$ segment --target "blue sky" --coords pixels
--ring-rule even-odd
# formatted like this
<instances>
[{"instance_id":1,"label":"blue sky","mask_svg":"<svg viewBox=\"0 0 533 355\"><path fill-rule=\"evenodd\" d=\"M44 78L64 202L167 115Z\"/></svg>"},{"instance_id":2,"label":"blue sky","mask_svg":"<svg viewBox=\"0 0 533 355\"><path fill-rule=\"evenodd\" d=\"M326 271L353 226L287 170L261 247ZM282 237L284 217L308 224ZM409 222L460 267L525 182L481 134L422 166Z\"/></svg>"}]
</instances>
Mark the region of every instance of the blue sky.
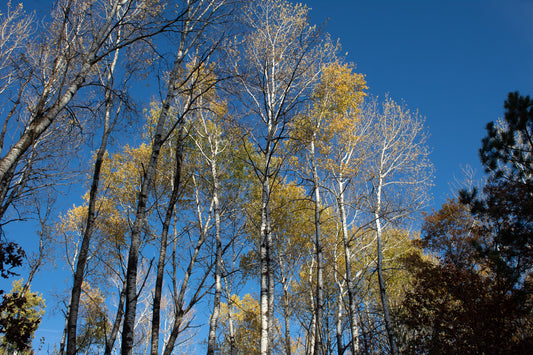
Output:
<instances>
[{"instance_id":1,"label":"blue sky","mask_svg":"<svg viewBox=\"0 0 533 355\"><path fill-rule=\"evenodd\" d=\"M433 208L438 208L445 198L451 195L450 183L461 174L461 167L469 164L482 174L477 153L486 123L503 115L503 104L508 92L517 90L526 95L533 95L533 0L450 0L446 1L340 0L315 0L303 2L311 8L311 24L322 24L329 18L326 28L334 40L339 38L343 51L348 53L347 60L356 63L358 71L366 75L370 93L381 96L387 93L396 100L403 100L412 109L418 109L425 118L430 137L431 158L436 168ZM52 302L48 302L48 312L36 337L46 337L48 342L58 342L63 324L52 313ZM39 275L39 284L59 288L64 286L65 279L49 269ZM38 4L48 7L51 2L43 0L23 1L28 9Z\"/></svg>"},{"instance_id":2,"label":"blue sky","mask_svg":"<svg viewBox=\"0 0 533 355\"><path fill-rule=\"evenodd\" d=\"M533 0L491 0L405 1L383 0L366 1L360 0L313 0L303 2L311 8L311 23L323 23L329 18L326 29L334 39L339 38L343 51L348 53L347 60L356 63L358 71L366 75L370 93L381 96L387 93L396 100L403 99L409 108L416 109L425 117L430 136L431 158L436 168L433 208L438 208L445 198L451 195L450 182L461 177L461 166L472 165L481 176L482 172L477 153L488 122L503 116L503 103L509 91L519 91L524 95L533 95Z\"/></svg>"}]
</instances>

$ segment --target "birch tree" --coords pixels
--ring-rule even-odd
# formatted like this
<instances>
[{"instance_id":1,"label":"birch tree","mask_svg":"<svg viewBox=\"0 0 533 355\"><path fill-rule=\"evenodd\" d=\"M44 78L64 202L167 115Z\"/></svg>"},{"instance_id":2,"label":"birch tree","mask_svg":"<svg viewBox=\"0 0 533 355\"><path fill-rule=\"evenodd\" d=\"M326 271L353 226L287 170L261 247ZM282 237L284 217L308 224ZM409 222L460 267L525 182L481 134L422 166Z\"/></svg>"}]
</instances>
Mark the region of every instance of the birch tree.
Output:
<instances>
[{"instance_id":1,"label":"birch tree","mask_svg":"<svg viewBox=\"0 0 533 355\"><path fill-rule=\"evenodd\" d=\"M77 339L76 331L77 325L77 317L85 269L89 253L91 239L94 233L95 226L97 195L99 190L101 170L111 132L116 124L122 109L123 101L116 98L125 95L124 88L131 74L127 72L124 77L124 83L118 87L122 87L122 95L116 95L120 90L115 87L117 63L118 63L120 50L118 48L104 65L105 71L100 74L101 82L103 87L104 103L103 111L102 134L100 145L96 153L94 165L93 174L89 195L87 217L77 260L72 291L68 313L68 325L67 354L73 354L77 351L76 347ZM110 37L109 40L113 45L121 40L121 31L117 31L116 35Z\"/></svg>"},{"instance_id":2,"label":"birch tree","mask_svg":"<svg viewBox=\"0 0 533 355\"><path fill-rule=\"evenodd\" d=\"M28 168L28 158L24 163L24 157L39 152L40 147L35 144L61 120L67 127L76 124L76 119L73 115L80 103L73 105L79 91L93 82L97 67L103 59L113 54L116 50L166 30L176 19L165 20L160 16L161 4L156 1L116 0L108 3L98 2L65 0L58 1L53 11L51 23L47 23L42 36L34 36L23 44L24 48L19 51L12 78L17 80L10 85L16 99L12 101L7 114L3 117L2 154L0 161L0 196L3 214L7 210L6 199L7 193L20 184L20 178L31 178L31 172ZM109 41L119 31L123 31L119 41ZM45 137L53 142L57 135ZM65 133L69 130L65 128L54 133ZM4 132L13 132L9 136ZM6 91L5 95L12 94Z\"/></svg>"},{"instance_id":3,"label":"birch tree","mask_svg":"<svg viewBox=\"0 0 533 355\"><path fill-rule=\"evenodd\" d=\"M298 170L308 172L304 178L310 181L312 186L315 215L314 221L315 227L315 244L317 268L316 316L317 322L316 330L322 329L321 320L323 292L323 253L321 229L322 222L321 218L322 200L320 192L325 188L325 180L332 180L336 185L330 191L334 192L337 202L343 238L346 270L345 279L348 285L349 305L352 335L352 352L357 353L357 328L353 279L351 273L351 254L346 217L345 198L346 183L356 170L356 160L362 156L357 154L361 149L361 135L366 133L357 114L364 95L363 90L367 88L364 78L361 74L353 73L351 66L334 62L324 68L322 72L321 80L316 86L313 97L313 106L296 124L293 139L304 147L304 161L307 166ZM316 333L315 338L315 353L319 353L320 347L320 334Z\"/></svg>"},{"instance_id":4,"label":"birch tree","mask_svg":"<svg viewBox=\"0 0 533 355\"><path fill-rule=\"evenodd\" d=\"M209 89L210 85L198 86L202 81L202 75L196 75L202 66L213 53L221 38L212 31L217 23L222 21L226 3L222 1L207 0L183 1L183 6L179 8L179 29L177 41L177 48L166 83L166 94L161 104L161 109L157 118L151 145L151 154L142 177L142 181L138 196L136 212L131 234L126 280L126 305L124 323L122 335L122 354L131 354L133 347L137 291L137 274L140 243L146 212L148 198L150 194L162 145L174 131L178 127L183 123L185 118L193 108L197 99L202 95L203 91ZM184 99L179 106L174 117L170 116L172 104L180 92ZM195 57L189 70L185 70L186 60ZM215 35L215 39L208 40L208 34Z\"/></svg>"},{"instance_id":5,"label":"birch tree","mask_svg":"<svg viewBox=\"0 0 533 355\"><path fill-rule=\"evenodd\" d=\"M372 100L364 109L361 114L370 117L374 123L372 130L372 136L373 158L368 161L368 171L370 178L370 194L369 205L375 227L377 261L376 266L378 277L380 299L383 307L383 315L391 353L398 354L398 349L394 336L394 331L388 303L387 290L383 270L383 238L384 232L392 223L397 223L422 207L428 200L427 189L431 182L432 166L428 159L429 152L426 141L427 136L424 130L422 117L416 112L412 112L387 96L380 105L377 100Z\"/></svg>"},{"instance_id":6,"label":"birch tree","mask_svg":"<svg viewBox=\"0 0 533 355\"><path fill-rule=\"evenodd\" d=\"M236 69L240 86L244 94L243 103L257 121L253 125L249 125L259 159L256 163L252 161L262 192L260 239L260 250L259 255L261 266L260 288L261 328L260 348L262 354L270 353L270 345L273 334L274 280L272 251L273 245L270 204L272 178L279 172L280 166L276 158L279 146L286 136L288 125L296 113L300 103L307 98L310 91L320 72L321 64L328 60L333 48L319 30L309 25L307 21L308 9L301 5L293 5L281 0L266 0L255 2L246 8L243 18L248 31L243 40L243 53Z\"/></svg>"}]
</instances>

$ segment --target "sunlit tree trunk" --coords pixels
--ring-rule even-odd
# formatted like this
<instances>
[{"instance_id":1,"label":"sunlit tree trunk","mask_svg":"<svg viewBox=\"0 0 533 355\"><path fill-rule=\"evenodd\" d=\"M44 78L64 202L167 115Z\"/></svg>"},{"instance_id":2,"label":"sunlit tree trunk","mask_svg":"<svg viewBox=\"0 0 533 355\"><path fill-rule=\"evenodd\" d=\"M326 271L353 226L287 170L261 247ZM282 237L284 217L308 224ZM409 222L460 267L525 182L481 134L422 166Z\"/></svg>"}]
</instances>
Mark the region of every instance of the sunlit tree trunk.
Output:
<instances>
[{"instance_id":1,"label":"sunlit tree trunk","mask_svg":"<svg viewBox=\"0 0 533 355\"><path fill-rule=\"evenodd\" d=\"M217 138L210 135L208 135L208 139L211 152L211 156L209 160L213 182L213 191L212 195L213 201L213 209L215 221L215 233L216 251L215 270L215 294L212 314L210 320L210 324L208 342L208 355L214 355L216 348L216 336L217 324L220 313L222 290L222 251L221 218L221 214L219 198L220 185L218 168L217 163L217 158L219 151Z\"/></svg>"},{"instance_id":2,"label":"sunlit tree trunk","mask_svg":"<svg viewBox=\"0 0 533 355\"><path fill-rule=\"evenodd\" d=\"M426 189L429 185L431 180L432 166L427 158L429 153L426 144L426 136L423 129L423 121L419 116L386 97L382 104L378 105L377 100L370 101L364 109L364 115L369 117L374 123L372 139L373 139L374 159L368 166L372 193L369 197L371 210L375 227L377 263L376 267L378 276L379 293L383 311L383 316L390 352L398 355L398 347L395 340L389 305L383 266L384 262L383 253L384 243L383 239L385 224L400 220L406 216L415 212L423 206L427 201Z\"/></svg>"},{"instance_id":3,"label":"sunlit tree trunk","mask_svg":"<svg viewBox=\"0 0 533 355\"><path fill-rule=\"evenodd\" d=\"M291 122L294 118L301 103L310 93L313 84L317 79L324 60L333 50L334 46L326 46L320 32L307 24L307 8L303 6L296 6L282 0L261 0L250 4L246 9L243 18L245 23L251 30L245 37L243 43L242 63L236 63L235 67L244 66L236 75L249 100L242 103L251 110L261 127L250 127L260 158L252 163L261 186L260 233L259 249L260 269L260 289L261 335L259 349L262 355L271 354L274 332L274 300L275 282L272 257L273 250L272 223L270 213L271 184L283 164L284 154L278 154L277 147L285 138Z\"/></svg>"},{"instance_id":4,"label":"sunlit tree trunk","mask_svg":"<svg viewBox=\"0 0 533 355\"><path fill-rule=\"evenodd\" d=\"M262 184L262 199L261 216L260 239L260 264L261 276L260 280L261 286L260 290L261 326L261 354L269 354L271 336L270 319L270 296L271 278L273 281L273 276L271 273L271 252L270 248L272 244L272 240L270 213L270 180L267 174Z\"/></svg>"},{"instance_id":5,"label":"sunlit tree trunk","mask_svg":"<svg viewBox=\"0 0 533 355\"><path fill-rule=\"evenodd\" d=\"M311 164L313 184L314 201L314 214L315 236L315 249L317 268L316 267L317 272L316 276L317 280L316 291L316 301L315 314L316 322L314 342L314 354L321 355L324 353L324 349L322 341L322 334L323 328L322 321L323 319L324 289L323 268L324 270L323 259L321 222L320 215L321 204L320 189L318 170L316 164L315 144L314 137L310 143Z\"/></svg>"},{"instance_id":6,"label":"sunlit tree trunk","mask_svg":"<svg viewBox=\"0 0 533 355\"><path fill-rule=\"evenodd\" d=\"M352 273L352 252L350 236L349 237L346 216L345 198L344 200L345 190L344 179L341 173L338 179L338 208L340 216L340 220L342 229L345 263L345 276L347 285L348 299L348 312L350 323L350 330L352 339L351 348L353 354L359 354L359 337L357 317L357 310L354 280Z\"/></svg>"},{"instance_id":7,"label":"sunlit tree trunk","mask_svg":"<svg viewBox=\"0 0 533 355\"><path fill-rule=\"evenodd\" d=\"M291 355L292 351L291 347L290 324L291 307L289 293L290 283L289 279L286 274L285 270L286 266L282 256L278 253L278 261L280 269L280 280L281 286L283 290L282 301L284 324L284 338L285 352L287 355Z\"/></svg>"},{"instance_id":8,"label":"sunlit tree trunk","mask_svg":"<svg viewBox=\"0 0 533 355\"><path fill-rule=\"evenodd\" d=\"M381 199L383 180L380 175L378 186L376 192L376 206L374 214L376 229L377 257L377 268L378 278L380 297L383 309L384 319L388 339L391 353L395 355L398 354L398 348L394 336L388 301L384 277L383 276L383 271L382 230L380 217L381 211Z\"/></svg>"}]
</instances>

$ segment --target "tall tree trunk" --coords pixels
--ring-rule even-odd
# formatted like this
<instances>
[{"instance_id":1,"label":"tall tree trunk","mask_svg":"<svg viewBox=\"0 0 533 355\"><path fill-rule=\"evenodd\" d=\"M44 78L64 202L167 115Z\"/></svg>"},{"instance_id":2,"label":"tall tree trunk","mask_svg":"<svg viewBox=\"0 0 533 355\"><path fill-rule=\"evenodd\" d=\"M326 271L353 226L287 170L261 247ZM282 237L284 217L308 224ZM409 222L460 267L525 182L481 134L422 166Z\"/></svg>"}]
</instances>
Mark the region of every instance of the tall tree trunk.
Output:
<instances>
[{"instance_id":1,"label":"tall tree trunk","mask_svg":"<svg viewBox=\"0 0 533 355\"><path fill-rule=\"evenodd\" d=\"M64 355L67 336L68 330L68 312L65 318L65 320L64 327L61 340L60 342L58 354L60 355Z\"/></svg>"},{"instance_id":2,"label":"tall tree trunk","mask_svg":"<svg viewBox=\"0 0 533 355\"><path fill-rule=\"evenodd\" d=\"M215 353L216 347L216 334L217 324L220 312L220 306L222 290L222 246L221 227L220 208L218 196L220 187L219 183L216 159L217 148L214 152L212 146L211 162L211 170L213 181L213 198L215 221L216 250L215 279L215 292L213 308L213 312L211 316L209 333L207 354L212 355Z\"/></svg>"},{"instance_id":3,"label":"tall tree trunk","mask_svg":"<svg viewBox=\"0 0 533 355\"><path fill-rule=\"evenodd\" d=\"M353 354L359 354L359 337L357 317L357 311L356 302L354 281L351 268L352 262L351 254L352 254L348 231L344 196L345 190L344 179L341 173L338 179L338 187L339 191L338 200L338 207L342 229L345 260L345 276L347 284L348 298L348 306L350 325L350 330L352 339L351 348Z\"/></svg>"},{"instance_id":4,"label":"tall tree trunk","mask_svg":"<svg viewBox=\"0 0 533 355\"><path fill-rule=\"evenodd\" d=\"M96 216L96 202L100 179L101 169L107 147L108 140L113 126L111 122L112 94L113 78L115 69L119 54L119 50L116 50L107 77L105 88L105 106L104 125L101 143L96 155L92 182L90 190L87 216L86 223L78 258L74 278L74 283L72 289L68 321L67 352L68 355L74 355L77 351L77 324L80 300L84 275L90 247L90 242L94 231ZM119 36L116 40L121 40Z\"/></svg>"},{"instance_id":5,"label":"tall tree trunk","mask_svg":"<svg viewBox=\"0 0 533 355\"><path fill-rule=\"evenodd\" d=\"M260 236L260 271L261 275L260 286L261 336L260 341L260 349L261 355L270 355L271 351L273 317L273 289L274 283L271 257L272 247L272 240L270 210L270 177L271 171L270 166L273 153L272 150L272 137L273 131L272 120L270 117L267 124L267 140L264 152L263 170L259 173L264 175L262 177L262 194L261 213Z\"/></svg>"},{"instance_id":6,"label":"tall tree trunk","mask_svg":"<svg viewBox=\"0 0 533 355\"><path fill-rule=\"evenodd\" d=\"M342 327L344 304L344 278L341 274L339 270L339 258L337 248L335 245L334 252L334 279L338 289L337 301L336 324L337 353L338 355L342 355L344 352L344 348L342 335L343 331ZM337 238L336 245L340 242Z\"/></svg>"},{"instance_id":7,"label":"tall tree trunk","mask_svg":"<svg viewBox=\"0 0 533 355\"><path fill-rule=\"evenodd\" d=\"M311 318L309 327L307 332L306 347L306 354L311 355L315 355L315 338L316 330L315 332L316 322L316 301L312 286L310 286L308 292L309 299L309 303L311 306ZM314 267L315 262L316 254L312 254L312 261L308 271L309 275L308 280L307 279L309 285L313 285L313 278L312 274Z\"/></svg>"},{"instance_id":8,"label":"tall tree trunk","mask_svg":"<svg viewBox=\"0 0 533 355\"><path fill-rule=\"evenodd\" d=\"M175 161L171 196L168 204L161 234L160 249L154 294L151 333L151 344L150 346L152 355L157 355L159 346L160 313L163 282L168 236L170 225L176 204L178 199L181 179L183 152L183 119L180 123L175 149Z\"/></svg>"},{"instance_id":9,"label":"tall tree trunk","mask_svg":"<svg viewBox=\"0 0 533 355\"><path fill-rule=\"evenodd\" d=\"M138 195L135 219L132 230L126 277L126 305L122 336L122 355L131 355L133 350L134 334L137 300L137 288L136 284L137 280L139 252L141 244L141 237L146 217L146 206L151 189L161 148L165 141L164 134L164 128L175 93L177 80L180 74L185 53L184 49L185 45L183 35L168 81L168 89L167 94L161 108L156 127L152 145L152 150L150 158L142 179L142 183L140 191ZM183 116L177 119L182 120ZM166 137L171 133L169 132Z\"/></svg>"},{"instance_id":10,"label":"tall tree trunk","mask_svg":"<svg viewBox=\"0 0 533 355\"><path fill-rule=\"evenodd\" d=\"M322 324L323 314L324 283L323 276L323 256L322 243L320 211L321 207L321 202L319 181L318 172L316 164L315 144L314 139L310 143L312 172L314 195L314 212L315 234L315 250L317 265L317 271L316 302L315 315L316 319L314 351L316 355L321 355L324 353L324 349L322 341L322 332L323 328Z\"/></svg>"},{"instance_id":11,"label":"tall tree trunk","mask_svg":"<svg viewBox=\"0 0 533 355\"><path fill-rule=\"evenodd\" d=\"M376 228L377 252L377 269L381 303L382 303L384 319L385 325L389 343L391 354L396 355L398 354L398 349L394 337L388 304L386 289L383 273L383 264L382 241L382 229L380 217L381 211L381 198L383 182L382 176L380 174L378 186L376 193L376 207L374 213Z\"/></svg>"}]
</instances>

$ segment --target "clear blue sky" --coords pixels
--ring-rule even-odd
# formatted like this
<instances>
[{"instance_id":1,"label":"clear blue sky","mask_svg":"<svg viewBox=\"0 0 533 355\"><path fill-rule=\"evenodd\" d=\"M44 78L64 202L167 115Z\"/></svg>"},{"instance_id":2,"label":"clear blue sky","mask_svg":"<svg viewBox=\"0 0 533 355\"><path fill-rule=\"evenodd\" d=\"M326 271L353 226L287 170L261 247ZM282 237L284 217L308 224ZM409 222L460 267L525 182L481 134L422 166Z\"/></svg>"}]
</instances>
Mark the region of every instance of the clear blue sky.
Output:
<instances>
[{"instance_id":1,"label":"clear blue sky","mask_svg":"<svg viewBox=\"0 0 533 355\"><path fill-rule=\"evenodd\" d=\"M382 96L388 93L396 100L403 99L411 109L419 109L426 121L430 136L431 158L436 168L433 208L437 208L451 192L449 185L455 176L460 177L462 165L470 164L482 174L477 153L486 123L503 115L503 104L508 92L518 90L523 94L533 95L533 0L450 0L446 1L424 0L399 1L395 0L314 0L302 2L311 8L311 24L322 24L329 18L326 29L334 39L339 38L344 52L348 52L347 60L356 63L358 71L365 74L371 93ZM58 342L63 325L58 316L52 313L52 298L47 313L36 338L46 337L47 342ZM64 283L64 277L55 275L50 268L39 275L39 285L58 287ZM49 11L40 11L39 6L48 7L51 3L46 0L24 0L27 10L36 7L38 16ZM48 298L50 291L36 288ZM49 349L45 346L42 353Z\"/></svg>"},{"instance_id":2,"label":"clear blue sky","mask_svg":"<svg viewBox=\"0 0 533 355\"><path fill-rule=\"evenodd\" d=\"M482 174L477 152L488 122L503 116L503 104L508 92L517 90L524 95L533 95L533 0L449 0L445 1L425 0L398 1L394 0L327 0L313 0L302 2L311 8L311 23L323 23L329 18L326 29L334 39L339 38L344 52L348 52L348 60L355 63L359 72L365 74L371 93L382 96L388 92L393 99L402 100L412 109L418 109L425 118L430 135L431 158L436 168L433 205L436 209L452 193L448 184L461 175L461 166L469 164Z\"/></svg>"}]
</instances>

